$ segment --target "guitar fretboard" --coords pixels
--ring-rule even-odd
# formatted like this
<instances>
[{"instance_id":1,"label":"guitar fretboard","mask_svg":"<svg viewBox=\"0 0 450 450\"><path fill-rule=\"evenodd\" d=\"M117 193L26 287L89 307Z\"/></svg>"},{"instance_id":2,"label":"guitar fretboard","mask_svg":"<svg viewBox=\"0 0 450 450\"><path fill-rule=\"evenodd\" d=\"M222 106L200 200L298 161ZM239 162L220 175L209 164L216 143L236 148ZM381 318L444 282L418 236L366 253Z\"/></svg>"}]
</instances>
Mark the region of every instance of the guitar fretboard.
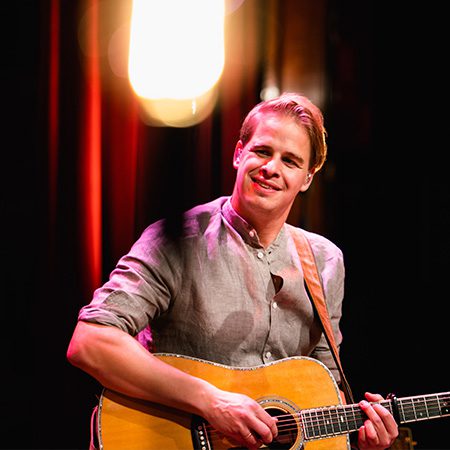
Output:
<instances>
[{"instance_id":1,"label":"guitar fretboard","mask_svg":"<svg viewBox=\"0 0 450 450\"><path fill-rule=\"evenodd\" d=\"M301 410L300 415L300 419L302 426L305 440L312 440L341 435L358 430L364 423L366 416L357 404ZM450 392L434 394L420 396L408 397L390 400L385 400L380 403L387 409L402 423L412 422L450 416Z\"/></svg>"}]
</instances>

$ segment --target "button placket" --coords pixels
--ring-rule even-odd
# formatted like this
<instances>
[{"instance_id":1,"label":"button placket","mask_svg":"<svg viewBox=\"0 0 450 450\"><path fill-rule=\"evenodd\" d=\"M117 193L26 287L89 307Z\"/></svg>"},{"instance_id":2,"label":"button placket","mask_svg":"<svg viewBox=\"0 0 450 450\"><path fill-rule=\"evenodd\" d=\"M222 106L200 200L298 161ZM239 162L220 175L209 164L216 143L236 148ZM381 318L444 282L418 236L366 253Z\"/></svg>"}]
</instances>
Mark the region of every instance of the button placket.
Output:
<instances>
[{"instance_id":1,"label":"button placket","mask_svg":"<svg viewBox=\"0 0 450 450\"><path fill-rule=\"evenodd\" d=\"M270 278L270 263L267 253L262 249L255 249L254 255L264 264L258 265L260 268L263 281L265 284ZM273 360L273 356L271 351L266 348L270 348L270 346L266 346L263 350L261 356L263 361L269 362ZM271 298L267 298L268 305L269 309L268 308L269 317L272 315L273 310L278 307L273 307L273 302ZM271 326L272 319L269 318L269 327L267 337L269 340L272 333ZM273 298L274 292L269 296Z\"/></svg>"}]
</instances>

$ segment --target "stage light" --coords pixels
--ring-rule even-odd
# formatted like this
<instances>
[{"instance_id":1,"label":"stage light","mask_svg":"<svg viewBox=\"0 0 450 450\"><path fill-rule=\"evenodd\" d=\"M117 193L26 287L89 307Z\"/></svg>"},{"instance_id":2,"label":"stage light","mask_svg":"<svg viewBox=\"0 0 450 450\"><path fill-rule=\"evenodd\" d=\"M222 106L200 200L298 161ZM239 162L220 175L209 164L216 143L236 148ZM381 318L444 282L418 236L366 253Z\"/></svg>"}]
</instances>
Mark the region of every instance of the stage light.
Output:
<instances>
[{"instance_id":1,"label":"stage light","mask_svg":"<svg viewBox=\"0 0 450 450\"><path fill-rule=\"evenodd\" d=\"M128 71L131 86L140 99L150 121L173 126L188 126L204 119L205 113L211 110L211 104L215 99L215 87L221 76L224 65L224 0L134 0L132 9ZM169 107L163 107L166 102Z\"/></svg>"}]
</instances>

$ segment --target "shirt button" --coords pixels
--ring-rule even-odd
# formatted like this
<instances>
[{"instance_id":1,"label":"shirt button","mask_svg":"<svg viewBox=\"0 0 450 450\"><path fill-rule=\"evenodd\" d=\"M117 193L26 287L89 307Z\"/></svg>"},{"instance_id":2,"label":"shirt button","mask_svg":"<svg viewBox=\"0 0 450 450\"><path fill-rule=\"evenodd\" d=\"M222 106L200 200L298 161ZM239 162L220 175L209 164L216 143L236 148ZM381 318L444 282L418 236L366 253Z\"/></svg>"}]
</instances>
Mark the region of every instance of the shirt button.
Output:
<instances>
[{"instance_id":1,"label":"shirt button","mask_svg":"<svg viewBox=\"0 0 450 450\"><path fill-rule=\"evenodd\" d=\"M278 306L277 302L273 302L272 306L275 310L276 308L277 310Z\"/></svg>"},{"instance_id":2,"label":"shirt button","mask_svg":"<svg viewBox=\"0 0 450 450\"><path fill-rule=\"evenodd\" d=\"M270 351L267 351L265 355L267 359L270 359L272 355Z\"/></svg>"},{"instance_id":3,"label":"shirt button","mask_svg":"<svg viewBox=\"0 0 450 450\"><path fill-rule=\"evenodd\" d=\"M252 238L255 236L255 232L252 230L249 232L249 236Z\"/></svg>"},{"instance_id":4,"label":"shirt button","mask_svg":"<svg viewBox=\"0 0 450 450\"><path fill-rule=\"evenodd\" d=\"M257 254L257 257L260 259L262 259L264 256L263 252L259 251Z\"/></svg>"}]
</instances>

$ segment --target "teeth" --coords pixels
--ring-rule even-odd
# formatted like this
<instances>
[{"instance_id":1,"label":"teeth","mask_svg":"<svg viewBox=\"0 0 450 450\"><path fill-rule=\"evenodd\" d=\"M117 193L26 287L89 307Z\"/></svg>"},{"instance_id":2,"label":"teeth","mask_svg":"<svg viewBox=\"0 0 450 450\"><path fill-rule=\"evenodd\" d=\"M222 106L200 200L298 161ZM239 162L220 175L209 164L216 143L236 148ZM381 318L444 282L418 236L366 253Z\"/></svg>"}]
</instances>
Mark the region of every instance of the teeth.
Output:
<instances>
[{"instance_id":1,"label":"teeth","mask_svg":"<svg viewBox=\"0 0 450 450\"><path fill-rule=\"evenodd\" d=\"M264 188L269 189L273 189L272 187L265 184L259 181L257 181L258 184Z\"/></svg>"}]
</instances>

